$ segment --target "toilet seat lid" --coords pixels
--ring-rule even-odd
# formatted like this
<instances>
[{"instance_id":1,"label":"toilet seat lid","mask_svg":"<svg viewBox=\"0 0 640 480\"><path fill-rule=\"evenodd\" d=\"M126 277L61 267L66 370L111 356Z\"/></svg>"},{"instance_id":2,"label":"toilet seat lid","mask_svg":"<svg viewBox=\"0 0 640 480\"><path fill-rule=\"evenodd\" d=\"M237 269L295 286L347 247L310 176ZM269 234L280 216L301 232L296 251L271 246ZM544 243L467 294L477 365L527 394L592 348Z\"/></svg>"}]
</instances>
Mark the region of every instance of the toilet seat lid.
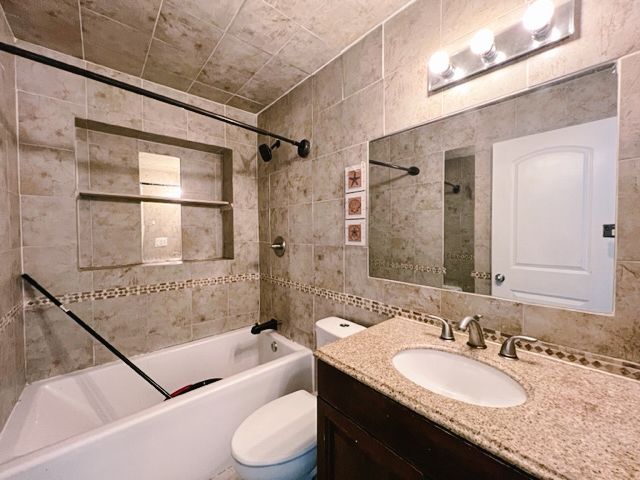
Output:
<instances>
[{"instance_id":1,"label":"toilet seat lid","mask_svg":"<svg viewBox=\"0 0 640 480\"><path fill-rule=\"evenodd\" d=\"M301 389L272 401L261 407L244 420L233 435L231 448L233 456L238 462L249 466L274 465L291 460L305 453L316 445L317 404L315 396Z\"/></svg>"}]
</instances>

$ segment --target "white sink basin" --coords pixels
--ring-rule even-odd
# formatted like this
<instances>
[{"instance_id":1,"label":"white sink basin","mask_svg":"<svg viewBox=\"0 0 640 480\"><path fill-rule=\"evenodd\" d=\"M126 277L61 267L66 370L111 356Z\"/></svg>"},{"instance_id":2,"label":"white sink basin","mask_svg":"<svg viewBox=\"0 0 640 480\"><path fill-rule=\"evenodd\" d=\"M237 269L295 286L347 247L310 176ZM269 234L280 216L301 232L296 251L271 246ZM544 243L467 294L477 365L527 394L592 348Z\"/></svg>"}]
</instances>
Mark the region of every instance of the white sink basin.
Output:
<instances>
[{"instance_id":1,"label":"white sink basin","mask_svg":"<svg viewBox=\"0 0 640 480\"><path fill-rule=\"evenodd\" d=\"M523 404L527 398L526 392L521 385L509 376L501 371L488 365L463 356L448 352L425 348L406 350L396 354L393 358L393 365L402 375L417 384L435 393L467 403L482 406L503 408Z\"/></svg>"}]
</instances>

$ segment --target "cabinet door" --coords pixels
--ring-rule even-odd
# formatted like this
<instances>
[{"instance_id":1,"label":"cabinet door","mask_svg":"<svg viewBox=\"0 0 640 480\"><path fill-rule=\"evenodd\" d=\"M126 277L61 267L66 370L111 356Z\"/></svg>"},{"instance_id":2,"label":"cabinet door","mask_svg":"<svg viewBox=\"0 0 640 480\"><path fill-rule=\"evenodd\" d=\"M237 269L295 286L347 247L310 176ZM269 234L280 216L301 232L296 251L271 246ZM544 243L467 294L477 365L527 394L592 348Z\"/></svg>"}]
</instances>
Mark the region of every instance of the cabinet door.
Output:
<instances>
[{"instance_id":1,"label":"cabinet door","mask_svg":"<svg viewBox=\"0 0 640 480\"><path fill-rule=\"evenodd\" d=\"M424 479L423 475L410 463L406 461L319 398L318 400L318 480L403 480Z\"/></svg>"}]
</instances>

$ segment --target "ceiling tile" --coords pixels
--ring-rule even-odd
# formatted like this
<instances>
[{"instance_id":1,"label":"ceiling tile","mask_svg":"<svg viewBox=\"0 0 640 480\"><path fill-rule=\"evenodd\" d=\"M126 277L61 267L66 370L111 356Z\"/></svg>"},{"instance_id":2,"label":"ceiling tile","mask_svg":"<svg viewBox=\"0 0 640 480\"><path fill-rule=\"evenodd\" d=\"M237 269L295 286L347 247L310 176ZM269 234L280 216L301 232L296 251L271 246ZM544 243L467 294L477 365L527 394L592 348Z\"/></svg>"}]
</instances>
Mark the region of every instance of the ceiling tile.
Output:
<instances>
[{"instance_id":1,"label":"ceiling tile","mask_svg":"<svg viewBox=\"0 0 640 480\"><path fill-rule=\"evenodd\" d=\"M81 6L125 24L133 28L150 34L153 30L162 0L80 0Z\"/></svg>"},{"instance_id":2,"label":"ceiling tile","mask_svg":"<svg viewBox=\"0 0 640 480\"><path fill-rule=\"evenodd\" d=\"M231 98L232 94L204 84L197 81L193 83L188 91L188 93L211 100L217 102L221 103L225 103Z\"/></svg>"},{"instance_id":3,"label":"ceiling tile","mask_svg":"<svg viewBox=\"0 0 640 480\"><path fill-rule=\"evenodd\" d=\"M82 47L80 29L80 18L77 0L60 0L53 2L44 2L40 0L1 0L1 4L14 34L17 38L50 48L73 56L82 57Z\"/></svg>"},{"instance_id":4,"label":"ceiling tile","mask_svg":"<svg viewBox=\"0 0 640 480\"><path fill-rule=\"evenodd\" d=\"M234 93L240 88L269 60L270 55L259 49L237 39L231 35L226 34L213 55L204 68L197 80L202 83Z\"/></svg>"},{"instance_id":5,"label":"ceiling tile","mask_svg":"<svg viewBox=\"0 0 640 480\"><path fill-rule=\"evenodd\" d=\"M279 50L299 27L287 17L266 3L262 0L247 0L230 27L229 32L250 44L268 52L274 54Z\"/></svg>"},{"instance_id":6,"label":"ceiling tile","mask_svg":"<svg viewBox=\"0 0 640 480\"><path fill-rule=\"evenodd\" d=\"M297 68L284 62L277 57L273 57L238 93L238 94L256 102L267 105L308 76L305 73Z\"/></svg>"},{"instance_id":7,"label":"ceiling tile","mask_svg":"<svg viewBox=\"0 0 640 480\"><path fill-rule=\"evenodd\" d=\"M191 86L192 80L199 70L198 63L186 56L181 56L181 51L157 39L153 39L142 75L144 79L172 87L173 88L185 91Z\"/></svg>"},{"instance_id":8,"label":"ceiling tile","mask_svg":"<svg viewBox=\"0 0 640 480\"><path fill-rule=\"evenodd\" d=\"M84 44L85 59L123 72L139 76L141 74L150 40L150 34L136 30L121 23L87 9L82 9L82 28Z\"/></svg>"},{"instance_id":9,"label":"ceiling tile","mask_svg":"<svg viewBox=\"0 0 640 480\"><path fill-rule=\"evenodd\" d=\"M211 22L220 29L225 30L235 15L242 4L243 0L180 0L180 4L184 10L188 12L192 15L205 21Z\"/></svg>"},{"instance_id":10,"label":"ceiling tile","mask_svg":"<svg viewBox=\"0 0 640 480\"><path fill-rule=\"evenodd\" d=\"M305 16L301 21L302 25L321 38L332 47L342 49L349 45L375 25L372 21L375 11L375 2L369 2L369 5L362 5L356 0L326 0L321 7Z\"/></svg>"},{"instance_id":11,"label":"ceiling tile","mask_svg":"<svg viewBox=\"0 0 640 480\"><path fill-rule=\"evenodd\" d=\"M292 65L309 74L314 72L323 65L333 58L339 52L334 48L329 47L324 41L305 29L299 29L280 51L277 56L286 63Z\"/></svg>"},{"instance_id":12,"label":"ceiling tile","mask_svg":"<svg viewBox=\"0 0 640 480\"><path fill-rule=\"evenodd\" d=\"M254 113L258 113L266 106L259 103L250 100L240 96L235 95L227 103L227 105L236 108Z\"/></svg>"},{"instance_id":13,"label":"ceiling tile","mask_svg":"<svg viewBox=\"0 0 640 480\"><path fill-rule=\"evenodd\" d=\"M199 60L198 70L200 69L223 35L223 31L207 21L198 18L188 13L184 6L165 0L162 7L154 35L154 37L181 50L183 55L185 54L191 58Z\"/></svg>"}]
</instances>

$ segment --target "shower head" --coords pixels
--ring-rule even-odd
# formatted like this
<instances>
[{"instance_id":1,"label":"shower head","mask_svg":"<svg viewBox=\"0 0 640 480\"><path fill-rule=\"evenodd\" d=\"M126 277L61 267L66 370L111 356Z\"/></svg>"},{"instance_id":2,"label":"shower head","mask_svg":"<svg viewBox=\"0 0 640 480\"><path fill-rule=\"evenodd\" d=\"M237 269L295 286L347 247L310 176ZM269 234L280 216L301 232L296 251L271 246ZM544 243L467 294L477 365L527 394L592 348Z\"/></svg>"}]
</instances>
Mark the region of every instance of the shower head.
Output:
<instances>
[{"instance_id":1,"label":"shower head","mask_svg":"<svg viewBox=\"0 0 640 480\"><path fill-rule=\"evenodd\" d=\"M270 147L268 144L263 144L259 145L259 152L261 157L265 162L269 162L272 158L272 150L276 149L280 147L280 140L276 140Z\"/></svg>"}]
</instances>

